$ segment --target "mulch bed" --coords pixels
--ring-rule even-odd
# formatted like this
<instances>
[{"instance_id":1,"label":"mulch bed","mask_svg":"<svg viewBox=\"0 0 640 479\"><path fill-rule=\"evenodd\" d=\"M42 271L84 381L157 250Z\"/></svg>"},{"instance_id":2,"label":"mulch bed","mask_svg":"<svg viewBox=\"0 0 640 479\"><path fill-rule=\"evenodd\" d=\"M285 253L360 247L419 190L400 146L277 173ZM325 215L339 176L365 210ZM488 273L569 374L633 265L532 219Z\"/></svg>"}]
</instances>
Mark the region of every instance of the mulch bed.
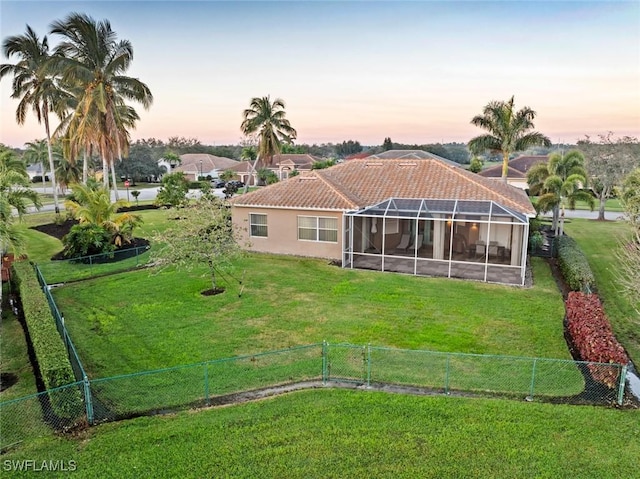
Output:
<instances>
[{"instance_id":1,"label":"mulch bed","mask_svg":"<svg viewBox=\"0 0 640 479\"><path fill-rule=\"evenodd\" d=\"M31 228L61 240L67 234L73 226L79 224L78 220L68 219L60 223L52 223L36 226ZM131 250L134 248L141 248L148 247L150 243L149 240L142 238L133 238L131 242L123 245L114 251ZM105 257L105 261L118 261L135 255L135 250L128 255L116 255L112 258ZM64 260L69 259L64 256L62 250L51 257L51 260Z\"/></svg>"}]
</instances>

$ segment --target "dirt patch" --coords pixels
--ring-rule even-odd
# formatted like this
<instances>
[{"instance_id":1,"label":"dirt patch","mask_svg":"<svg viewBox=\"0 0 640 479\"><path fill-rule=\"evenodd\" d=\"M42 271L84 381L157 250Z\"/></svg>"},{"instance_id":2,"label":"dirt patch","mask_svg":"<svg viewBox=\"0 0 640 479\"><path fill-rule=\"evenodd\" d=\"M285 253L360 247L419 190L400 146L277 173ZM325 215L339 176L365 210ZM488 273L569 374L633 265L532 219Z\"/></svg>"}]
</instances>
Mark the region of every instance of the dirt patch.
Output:
<instances>
[{"instance_id":1,"label":"dirt patch","mask_svg":"<svg viewBox=\"0 0 640 479\"><path fill-rule=\"evenodd\" d=\"M16 374L3 372L4 373L0 373L0 392L7 390L18 382L18 377Z\"/></svg>"},{"instance_id":2,"label":"dirt patch","mask_svg":"<svg viewBox=\"0 0 640 479\"><path fill-rule=\"evenodd\" d=\"M223 293L225 290L225 288L219 287L215 288L214 288L202 291L200 294L204 296L211 296Z\"/></svg>"}]
</instances>

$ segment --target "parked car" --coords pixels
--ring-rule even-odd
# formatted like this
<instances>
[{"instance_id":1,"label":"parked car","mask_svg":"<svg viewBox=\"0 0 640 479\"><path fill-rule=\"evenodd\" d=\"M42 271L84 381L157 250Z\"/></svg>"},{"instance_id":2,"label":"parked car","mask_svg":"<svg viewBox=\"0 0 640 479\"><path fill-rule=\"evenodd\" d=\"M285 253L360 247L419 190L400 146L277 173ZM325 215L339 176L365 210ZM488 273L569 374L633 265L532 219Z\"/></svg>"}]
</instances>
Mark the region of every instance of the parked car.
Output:
<instances>
[{"instance_id":1,"label":"parked car","mask_svg":"<svg viewBox=\"0 0 640 479\"><path fill-rule=\"evenodd\" d=\"M227 183L223 180L219 179L213 179L212 178L211 183L214 188L224 188L226 184Z\"/></svg>"}]
</instances>

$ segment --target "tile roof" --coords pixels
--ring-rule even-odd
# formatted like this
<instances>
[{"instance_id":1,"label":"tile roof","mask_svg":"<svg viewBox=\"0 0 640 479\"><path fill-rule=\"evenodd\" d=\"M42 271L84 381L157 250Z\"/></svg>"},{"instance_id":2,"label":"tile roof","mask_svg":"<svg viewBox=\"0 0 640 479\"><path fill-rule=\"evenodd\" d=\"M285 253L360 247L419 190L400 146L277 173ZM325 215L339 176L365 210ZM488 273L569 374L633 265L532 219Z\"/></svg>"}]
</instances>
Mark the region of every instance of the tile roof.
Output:
<instances>
[{"instance_id":1,"label":"tile roof","mask_svg":"<svg viewBox=\"0 0 640 479\"><path fill-rule=\"evenodd\" d=\"M201 153L192 153L180 155L181 163L174 171L185 171L200 170L200 161L202 161L202 171L223 170L231 168L239 163L238 161L224 157L219 157L214 155Z\"/></svg>"},{"instance_id":2,"label":"tile roof","mask_svg":"<svg viewBox=\"0 0 640 479\"><path fill-rule=\"evenodd\" d=\"M548 159L548 155L523 155L509 161L509 165L508 178L526 178L526 174L531 167L537 163L546 162ZM480 172L479 175L484 177L499 178L502 174L502 164L499 164L486 169Z\"/></svg>"},{"instance_id":3,"label":"tile roof","mask_svg":"<svg viewBox=\"0 0 640 479\"><path fill-rule=\"evenodd\" d=\"M442 161L452 166L460 167L460 164L432 153L421 150L389 150L368 156L366 157L370 159L420 159L433 159Z\"/></svg>"},{"instance_id":4,"label":"tile roof","mask_svg":"<svg viewBox=\"0 0 640 479\"><path fill-rule=\"evenodd\" d=\"M293 164L299 166L311 165L316 162L320 161L320 159L309 154L279 154L273 156L273 165L289 164Z\"/></svg>"},{"instance_id":5,"label":"tile roof","mask_svg":"<svg viewBox=\"0 0 640 479\"><path fill-rule=\"evenodd\" d=\"M451 166L438 160L377 160L368 158L345 162L324 170L314 170L306 174L297 176L232 199L232 204L239 206L261 206L265 207L352 210L375 204L392 197L401 198L454 199L471 200L491 200L525 214L535 215L535 211L525 192L512 186L484 178L460 168Z\"/></svg>"}]
</instances>

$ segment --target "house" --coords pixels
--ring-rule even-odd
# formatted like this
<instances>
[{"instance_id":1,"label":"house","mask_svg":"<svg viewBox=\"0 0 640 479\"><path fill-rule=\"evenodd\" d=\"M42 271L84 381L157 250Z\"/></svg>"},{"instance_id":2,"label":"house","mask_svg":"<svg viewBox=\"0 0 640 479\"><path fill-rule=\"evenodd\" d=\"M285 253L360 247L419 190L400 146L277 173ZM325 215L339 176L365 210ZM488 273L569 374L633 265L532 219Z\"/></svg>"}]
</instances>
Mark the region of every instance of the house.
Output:
<instances>
[{"instance_id":1,"label":"house","mask_svg":"<svg viewBox=\"0 0 640 479\"><path fill-rule=\"evenodd\" d=\"M322 160L309 154L279 154L273 156L273 166L267 167L277 175L279 180L287 179L294 170L300 172L311 171L313 164ZM257 175L257 171L252 171L254 161L244 161L230 168L236 174L236 178L245 183L252 185L258 184ZM261 169L260 164L256 168Z\"/></svg>"},{"instance_id":2,"label":"house","mask_svg":"<svg viewBox=\"0 0 640 479\"><path fill-rule=\"evenodd\" d=\"M524 190L528 189L527 177L527 173L535 164L548 162L548 155L523 155L509 161L507 177L507 183L511 185ZM482 177L501 180L502 176L502 163L486 169L478 173Z\"/></svg>"},{"instance_id":3,"label":"house","mask_svg":"<svg viewBox=\"0 0 640 479\"><path fill-rule=\"evenodd\" d=\"M276 172L280 180L288 178L292 171L297 170L298 172L311 171L314 163L321 161L320 159L309 154L279 154L273 156L273 163L277 168Z\"/></svg>"},{"instance_id":4,"label":"house","mask_svg":"<svg viewBox=\"0 0 640 479\"><path fill-rule=\"evenodd\" d=\"M477 175L441 160L425 157L418 159L371 159L351 160L323 170L314 170L241 196L231 199L233 222L251 251L325 258L340 261L343 267L391 271L419 275L455 277L520 285L524 284L529 226L529 219L535 216L535 211L525 191Z\"/></svg>"},{"instance_id":5,"label":"house","mask_svg":"<svg viewBox=\"0 0 640 479\"><path fill-rule=\"evenodd\" d=\"M462 167L459 163L447 159L435 154L421 150L390 150L379 153L370 155L365 158L372 160L401 159L404 160L416 160L429 159L438 160L454 167Z\"/></svg>"},{"instance_id":6,"label":"house","mask_svg":"<svg viewBox=\"0 0 640 479\"><path fill-rule=\"evenodd\" d=\"M42 163L34 163L36 164L31 164L26 167L27 174L33 183L34 178L39 177L40 180L42 180L43 172L45 172L45 181L49 181L49 176L46 172L48 170L44 168Z\"/></svg>"},{"instance_id":7,"label":"house","mask_svg":"<svg viewBox=\"0 0 640 479\"><path fill-rule=\"evenodd\" d=\"M187 179L194 181L199 177L206 177L217 178L222 172L239 164L241 162L225 157L219 157L214 155L202 153L191 153L180 155L181 164L173 168L170 172L182 172Z\"/></svg>"}]
</instances>

